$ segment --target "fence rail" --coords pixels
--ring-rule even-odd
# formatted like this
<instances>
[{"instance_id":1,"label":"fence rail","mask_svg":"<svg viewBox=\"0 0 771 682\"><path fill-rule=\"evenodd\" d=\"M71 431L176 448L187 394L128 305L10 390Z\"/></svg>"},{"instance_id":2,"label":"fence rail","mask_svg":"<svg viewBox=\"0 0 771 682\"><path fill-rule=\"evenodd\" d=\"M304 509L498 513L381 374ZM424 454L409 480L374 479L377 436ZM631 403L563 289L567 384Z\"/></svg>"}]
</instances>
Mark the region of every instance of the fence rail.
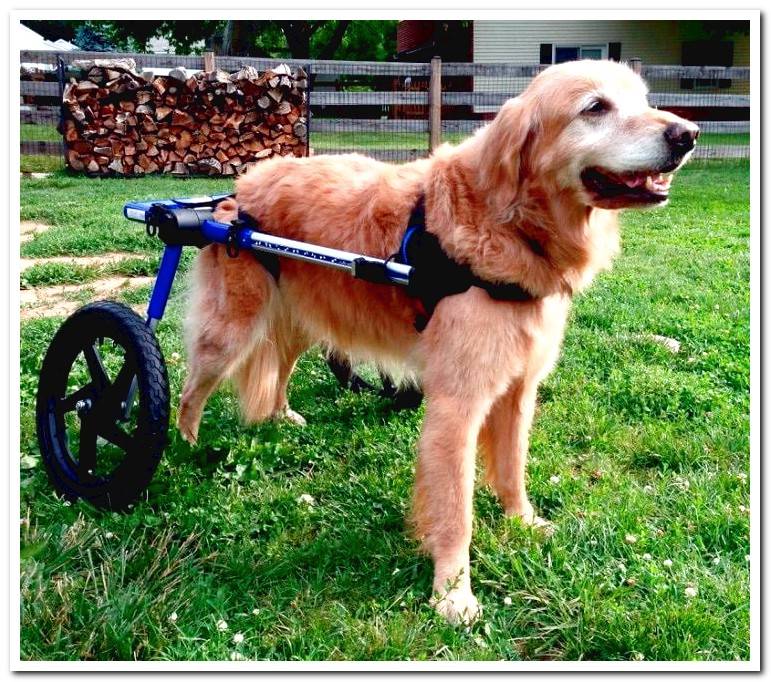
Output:
<instances>
[{"instance_id":1,"label":"fence rail","mask_svg":"<svg viewBox=\"0 0 771 682\"><path fill-rule=\"evenodd\" d=\"M282 60L293 68L301 66L309 73L309 147L316 153L346 153L356 151L389 161L406 161L428 155L431 149L442 140L456 141L485 125L505 101L523 91L531 80L548 66L539 64L466 63L454 62L432 63L327 61L323 60ZM749 158L749 67L650 65L637 63L633 65L649 83L651 105L675 111L697 122L703 133L695 154L697 158ZM200 55L165 55L122 53L21 51L19 60L25 65L20 82L20 120L23 125L21 154L61 155L64 147L58 132L60 86L56 79L57 57L63 60L66 77L77 73L72 63L78 60L129 58L136 61L138 71L184 68L192 72L206 69L207 57ZM277 64L277 60L234 56L216 56L216 68L232 73L247 65L263 71Z\"/></svg>"},{"instance_id":2,"label":"fence rail","mask_svg":"<svg viewBox=\"0 0 771 682\"><path fill-rule=\"evenodd\" d=\"M425 120L366 119L340 118L318 118L313 120L313 132L332 132L343 129L353 132L366 132L389 133L402 132L429 133L429 122Z\"/></svg>"}]
</instances>

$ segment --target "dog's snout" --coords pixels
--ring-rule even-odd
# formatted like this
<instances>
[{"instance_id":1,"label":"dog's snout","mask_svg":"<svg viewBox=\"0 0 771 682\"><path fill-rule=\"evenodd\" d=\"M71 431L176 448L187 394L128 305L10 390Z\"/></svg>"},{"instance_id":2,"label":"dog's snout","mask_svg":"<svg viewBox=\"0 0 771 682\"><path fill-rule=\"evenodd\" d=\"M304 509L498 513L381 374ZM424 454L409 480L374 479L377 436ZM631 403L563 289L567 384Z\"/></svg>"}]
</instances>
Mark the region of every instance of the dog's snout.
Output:
<instances>
[{"instance_id":1,"label":"dog's snout","mask_svg":"<svg viewBox=\"0 0 771 682\"><path fill-rule=\"evenodd\" d=\"M695 146L695 142L699 135L699 128L693 124L689 124L677 122L675 123L670 123L666 128L664 132L664 136L669 146L675 151L683 154L691 150Z\"/></svg>"}]
</instances>

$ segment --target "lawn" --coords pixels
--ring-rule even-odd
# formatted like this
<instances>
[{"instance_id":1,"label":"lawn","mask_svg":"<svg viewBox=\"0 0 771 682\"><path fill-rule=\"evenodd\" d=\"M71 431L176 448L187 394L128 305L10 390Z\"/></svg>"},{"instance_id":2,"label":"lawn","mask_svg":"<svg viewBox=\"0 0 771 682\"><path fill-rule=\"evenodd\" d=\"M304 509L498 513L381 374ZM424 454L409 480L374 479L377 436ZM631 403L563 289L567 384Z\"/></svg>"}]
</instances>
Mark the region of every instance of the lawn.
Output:
<instances>
[{"instance_id":1,"label":"lawn","mask_svg":"<svg viewBox=\"0 0 771 682\"><path fill-rule=\"evenodd\" d=\"M317 151L333 151L337 149L365 148L370 149L409 149L428 150L428 134L412 132L377 132L355 131L342 129L334 132L321 132L313 131L313 122L311 122L310 144ZM21 124L21 141L61 141L61 136L53 125L45 124ZM705 133L700 136L699 146L725 145L749 146L749 133ZM467 137L468 133L452 133L444 132L443 141L456 143Z\"/></svg>"},{"instance_id":2,"label":"lawn","mask_svg":"<svg viewBox=\"0 0 771 682\"><path fill-rule=\"evenodd\" d=\"M373 149L407 149L428 150L428 133L404 132L394 132L384 133L342 130L333 132L321 132L313 131L313 122L311 122L310 145L317 151L332 151L343 148L348 149L360 148ZM749 133L703 133L699 139L699 146L729 145L744 146L749 146ZM443 142L457 143L468 137L468 132L443 132Z\"/></svg>"},{"instance_id":3,"label":"lawn","mask_svg":"<svg viewBox=\"0 0 771 682\"><path fill-rule=\"evenodd\" d=\"M40 465L34 426L34 398L40 361L60 319L26 321L21 328L21 659L387 659L732 660L749 658L749 166L748 162L693 163L679 174L668 208L623 216L624 249L614 268L575 301L560 363L541 389L532 439L529 484L535 506L557 525L553 537L545 537L508 519L481 482L475 501L472 578L484 610L483 619L467 630L448 627L428 606L432 569L405 531L421 412L394 412L377 396L340 391L317 351L302 358L291 385L290 401L309 421L304 429L286 423L246 427L240 424L234 395L224 389L212 399L204 415L199 446L191 450L172 429L170 444L146 499L127 514L103 513L81 503L64 505L51 491ZM154 263L161 247L120 215L127 199L213 193L230 187L227 181L200 179L87 180L57 173L46 179L22 179L21 218L54 225L21 248L24 257L125 251ZM170 369L173 420L184 373L180 327L185 302L178 285L158 335ZM82 281L81 298L87 300L90 275L71 267L37 268L23 286ZM647 338L652 333L677 339L682 346L676 354ZM147 296L146 288L128 295L132 304Z\"/></svg>"}]
</instances>

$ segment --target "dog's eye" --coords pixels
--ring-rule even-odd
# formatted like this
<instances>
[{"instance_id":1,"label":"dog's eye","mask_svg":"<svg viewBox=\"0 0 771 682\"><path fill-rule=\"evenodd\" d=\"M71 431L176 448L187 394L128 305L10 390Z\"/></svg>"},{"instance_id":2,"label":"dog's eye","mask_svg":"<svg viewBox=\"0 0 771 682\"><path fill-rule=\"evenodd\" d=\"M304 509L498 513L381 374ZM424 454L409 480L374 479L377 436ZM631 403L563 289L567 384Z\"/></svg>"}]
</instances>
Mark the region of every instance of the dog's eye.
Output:
<instances>
[{"instance_id":1,"label":"dog's eye","mask_svg":"<svg viewBox=\"0 0 771 682\"><path fill-rule=\"evenodd\" d=\"M610 108L609 104L604 100L600 99L592 102L588 107L584 109L583 113L588 114L602 114L608 112Z\"/></svg>"}]
</instances>

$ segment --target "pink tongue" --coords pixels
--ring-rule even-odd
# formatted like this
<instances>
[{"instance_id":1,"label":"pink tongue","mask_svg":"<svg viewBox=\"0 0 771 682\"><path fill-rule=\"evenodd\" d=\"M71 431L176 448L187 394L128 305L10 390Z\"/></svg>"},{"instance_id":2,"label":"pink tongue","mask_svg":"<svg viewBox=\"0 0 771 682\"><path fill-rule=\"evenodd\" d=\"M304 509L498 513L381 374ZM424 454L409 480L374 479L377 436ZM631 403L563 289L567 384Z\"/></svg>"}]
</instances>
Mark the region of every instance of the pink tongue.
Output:
<instances>
[{"instance_id":1,"label":"pink tongue","mask_svg":"<svg viewBox=\"0 0 771 682\"><path fill-rule=\"evenodd\" d=\"M637 175L639 176L635 176L625 179L624 181L627 186L634 188L639 186L645 184L646 180L646 176L641 176Z\"/></svg>"}]
</instances>

